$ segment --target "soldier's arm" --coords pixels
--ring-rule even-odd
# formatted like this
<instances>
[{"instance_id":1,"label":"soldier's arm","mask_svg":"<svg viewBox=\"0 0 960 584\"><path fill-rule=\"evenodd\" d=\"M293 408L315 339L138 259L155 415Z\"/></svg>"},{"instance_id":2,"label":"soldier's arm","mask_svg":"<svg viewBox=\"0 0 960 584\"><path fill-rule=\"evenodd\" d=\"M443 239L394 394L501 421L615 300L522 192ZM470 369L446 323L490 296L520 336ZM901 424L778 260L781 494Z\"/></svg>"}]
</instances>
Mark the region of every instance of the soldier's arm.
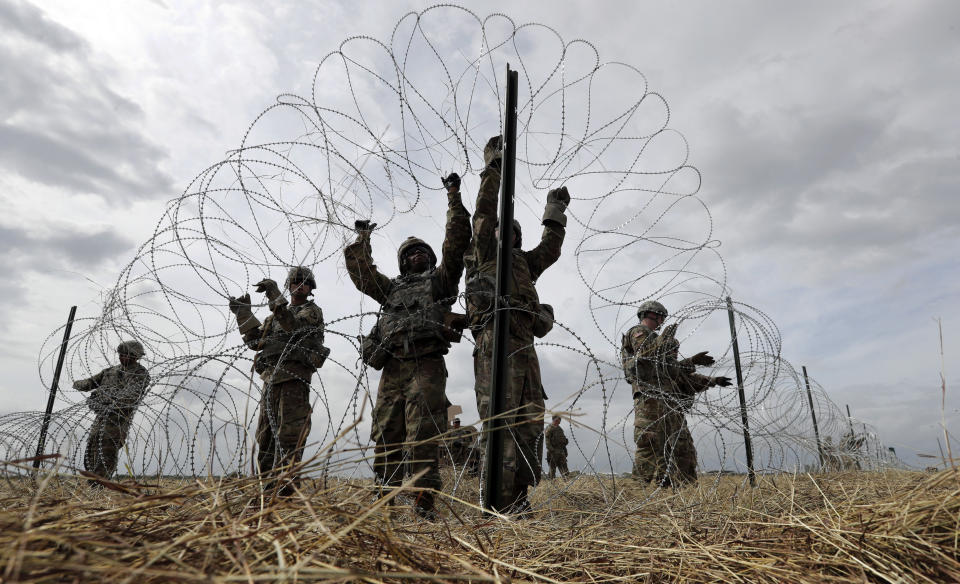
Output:
<instances>
[{"instance_id":1,"label":"soldier's arm","mask_svg":"<svg viewBox=\"0 0 960 584\"><path fill-rule=\"evenodd\" d=\"M379 272L373 260L369 231L360 231L357 240L353 243L345 247L344 251L346 267L349 275L357 289L381 304L385 302L389 294L391 286L390 278Z\"/></svg>"},{"instance_id":2,"label":"soldier's arm","mask_svg":"<svg viewBox=\"0 0 960 584\"><path fill-rule=\"evenodd\" d=\"M247 347L255 351L259 351L261 349L260 345L264 335L264 331L268 330L273 317L272 315L267 317L263 323L258 326L248 329L242 333L242 337Z\"/></svg>"},{"instance_id":3,"label":"soldier's arm","mask_svg":"<svg viewBox=\"0 0 960 584\"><path fill-rule=\"evenodd\" d=\"M322 311L319 306L314 305L310 305L302 309L296 314L292 311L287 303L283 302L278 304L273 310L273 316L284 331L289 332L305 327L309 327L318 331L310 330L311 334L319 334L322 343L324 321Z\"/></svg>"},{"instance_id":4,"label":"soldier's arm","mask_svg":"<svg viewBox=\"0 0 960 584\"><path fill-rule=\"evenodd\" d=\"M711 377L696 373L691 373L685 376L687 385L693 393L699 393L704 391L713 386L713 378Z\"/></svg>"},{"instance_id":5,"label":"soldier's arm","mask_svg":"<svg viewBox=\"0 0 960 584\"><path fill-rule=\"evenodd\" d=\"M638 375L639 379L651 379L656 366L656 361L658 353L655 337L651 331L645 327L635 327L630 334L630 340L632 347Z\"/></svg>"},{"instance_id":6,"label":"soldier's arm","mask_svg":"<svg viewBox=\"0 0 960 584\"><path fill-rule=\"evenodd\" d=\"M474 254L478 265L497 258L497 246L495 232L497 225L497 206L500 187L500 172L496 169L488 167L480 173L481 180L472 222L473 228L473 242Z\"/></svg>"},{"instance_id":7,"label":"soldier's arm","mask_svg":"<svg viewBox=\"0 0 960 584\"><path fill-rule=\"evenodd\" d=\"M542 223L544 227L540 241L536 247L525 253L532 280L538 279L542 273L559 259L565 234L566 219L565 210L570 198L565 186L548 192Z\"/></svg>"},{"instance_id":8,"label":"soldier's arm","mask_svg":"<svg viewBox=\"0 0 960 584\"><path fill-rule=\"evenodd\" d=\"M458 284L462 275L464 266L464 254L470 244L471 236L470 216L462 202L460 192L448 193L448 207L444 241L442 247L442 255L441 262L437 270L437 276L439 280L442 298L448 298L457 295Z\"/></svg>"},{"instance_id":9,"label":"soldier's arm","mask_svg":"<svg viewBox=\"0 0 960 584\"><path fill-rule=\"evenodd\" d=\"M89 378L75 381L73 385L74 389L85 392L93 390L101 386L105 374L109 367Z\"/></svg>"}]
</instances>

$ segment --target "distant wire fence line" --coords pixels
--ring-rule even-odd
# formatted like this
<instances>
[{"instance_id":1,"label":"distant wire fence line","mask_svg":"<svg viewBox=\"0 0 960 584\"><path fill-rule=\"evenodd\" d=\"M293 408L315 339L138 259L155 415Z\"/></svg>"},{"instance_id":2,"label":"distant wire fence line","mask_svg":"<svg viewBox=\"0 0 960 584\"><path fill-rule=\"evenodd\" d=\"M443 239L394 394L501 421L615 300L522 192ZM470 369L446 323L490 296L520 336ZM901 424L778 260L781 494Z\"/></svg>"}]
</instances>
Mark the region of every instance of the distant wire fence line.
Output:
<instances>
[{"instance_id":1,"label":"distant wire fence line","mask_svg":"<svg viewBox=\"0 0 960 584\"><path fill-rule=\"evenodd\" d=\"M119 474L196 476L251 472L250 454L260 396L260 380L251 376L252 353L242 343L226 301L263 277L276 277L290 266L313 265L320 283L317 301L325 313L330 359L313 378L314 420L310 448L325 448L321 475L371 476L372 445L355 421L371 409L377 376L360 362L357 334L366 334L377 313L342 276L342 253L356 219L377 221L379 244L391 249L409 229L442 231L441 177L454 169L473 185L482 166L482 145L502 127L504 65L508 62L521 74L518 114L517 213L520 222L538 220L546 189L566 184L572 196L564 254L552 272L577 268L562 292L539 287L543 300L566 293L580 309L558 310L558 327L538 345L540 355L582 374L581 387L553 406L575 414L567 428L571 449L585 460L585 473L623 472L632 458L632 398L617 358L622 333L636 321L636 305L654 297L670 305L685 338L726 323L727 276L708 208L699 196L700 178L683 135L669 127L670 107L633 65L602 61L595 46L584 40L565 41L557 31L538 22L519 26L502 13L483 18L459 6L440 5L401 17L388 41L352 36L319 62L308 97L283 93L250 124L239 147L201 173L166 208L151 235L100 301L100 315L78 320L70 341L61 389L45 452L60 452L62 470L83 468L83 452L93 416L80 393L69 389L71 383L116 362L115 346L122 339L138 339L146 348L151 385L133 423L118 470ZM852 427L857 448L839 446L852 424L815 381L811 381L821 441L815 439L803 377L782 357L780 333L771 318L750 305L735 303L749 421L758 473L801 470L822 456L827 467L877 469L900 463L889 457L874 428L857 421ZM746 470L737 392L707 391L697 399L690 414L703 469ZM30 412L0 416L0 446L4 460L28 458L35 454L42 413ZM46 339L39 357L40 377L47 388L63 329L57 329ZM733 377L732 349L728 340L715 365L713 373ZM473 376L468 366L450 375Z\"/></svg>"}]
</instances>

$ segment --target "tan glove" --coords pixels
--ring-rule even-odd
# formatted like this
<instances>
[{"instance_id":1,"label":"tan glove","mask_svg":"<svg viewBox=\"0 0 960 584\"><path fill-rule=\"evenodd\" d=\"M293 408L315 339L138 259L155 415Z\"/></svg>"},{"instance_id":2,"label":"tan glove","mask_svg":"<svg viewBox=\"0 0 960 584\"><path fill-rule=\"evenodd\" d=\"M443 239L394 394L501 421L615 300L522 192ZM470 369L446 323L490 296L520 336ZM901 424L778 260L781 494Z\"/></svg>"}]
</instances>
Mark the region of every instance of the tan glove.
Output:
<instances>
[{"instance_id":1,"label":"tan glove","mask_svg":"<svg viewBox=\"0 0 960 584\"><path fill-rule=\"evenodd\" d=\"M484 148L484 160L487 167L492 168L499 172L501 168L503 143L502 136L498 135L490 138Z\"/></svg>"},{"instance_id":2,"label":"tan glove","mask_svg":"<svg viewBox=\"0 0 960 584\"><path fill-rule=\"evenodd\" d=\"M245 334L261 326L261 322L253 316L249 292L238 298L232 297L229 298L229 308L235 315L241 334Z\"/></svg>"},{"instance_id":3,"label":"tan glove","mask_svg":"<svg viewBox=\"0 0 960 584\"><path fill-rule=\"evenodd\" d=\"M550 190L547 195L547 203L545 207L542 221L544 225L549 221L557 223L562 227L566 227L567 218L565 214L565 210L570 202L570 196L566 186Z\"/></svg>"},{"instance_id":4,"label":"tan glove","mask_svg":"<svg viewBox=\"0 0 960 584\"><path fill-rule=\"evenodd\" d=\"M264 293L269 300L272 301L282 296L282 294L277 284L273 279L266 278L255 284L255 292Z\"/></svg>"}]
</instances>

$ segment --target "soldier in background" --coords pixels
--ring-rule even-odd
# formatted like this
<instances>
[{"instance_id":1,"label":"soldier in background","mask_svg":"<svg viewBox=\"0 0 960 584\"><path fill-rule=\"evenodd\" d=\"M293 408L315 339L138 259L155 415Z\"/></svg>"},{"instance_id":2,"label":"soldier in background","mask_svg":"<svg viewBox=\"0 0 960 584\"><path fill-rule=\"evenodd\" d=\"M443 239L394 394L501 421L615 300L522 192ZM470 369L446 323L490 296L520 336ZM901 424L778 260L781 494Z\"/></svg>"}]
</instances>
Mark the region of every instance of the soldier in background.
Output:
<instances>
[{"instance_id":1,"label":"soldier in background","mask_svg":"<svg viewBox=\"0 0 960 584\"><path fill-rule=\"evenodd\" d=\"M501 511L522 513L529 509L527 490L539 481L542 471L542 444L539 439L542 432L545 394L542 384L538 359L533 345L534 338L546 335L553 323L552 308L541 304L534 284L544 271L559 259L566 226L565 210L571 199L566 187L548 191L542 222L544 227L538 246L523 252L520 225L515 221L513 225L512 276L509 280L507 301L510 321L510 337L507 349L508 384L504 401L505 425L509 434L504 440L502 489L500 495ZM468 320L477 345L474 352L475 386L478 410L485 426L489 423L489 406L492 384L492 368L498 239L498 223L497 210L501 179L502 137L496 136L489 140L484 151L486 167L481 173L481 181L473 221L473 240L468 259L469 264L466 284Z\"/></svg>"},{"instance_id":2,"label":"soldier in background","mask_svg":"<svg viewBox=\"0 0 960 584\"><path fill-rule=\"evenodd\" d=\"M644 301L637 312L640 323L632 327L622 338L621 357L626 379L631 383L634 400L634 440L636 447L633 475L644 482L655 481L658 485L665 486L671 484L671 475L676 476L676 462L671 459L675 456L676 442L686 422L678 403L679 389L676 380L679 371L700 365L709 367L715 360L705 351L680 361L666 359L670 348L659 343L657 331L668 315L667 309L658 301Z\"/></svg>"},{"instance_id":3,"label":"soldier in background","mask_svg":"<svg viewBox=\"0 0 960 584\"><path fill-rule=\"evenodd\" d=\"M258 352L254 360L254 370L261 375L263 385L258 424L256 432L258 472L269 477L264 488L279 487L278 495L291 496L299 483L299 477L287 475L282 484L277 483L281 467L298 464L302 459L304 446L311 427L312 406L310 402L310 384L314 372L322 366L330 351L324 346L324 320L321 308L309 299L317 285L310 268L299 266L290 269L285 284L291 300L284 298L276 282L268 278L256 283L256 291L265 294L272 314L262 323L253 315L249 293L229 300L229 308L235 314L245 345Z\"/></svg>"},{"instance_id":4,"label":"soldier in background","mask_svg":"<svg viewBox=\"0 0 960 584\"><path fill-rule=\"evenodd\" d=\"M372 258L370 235L375 226L366 221L358 221L355 226L359 238L344 249L347 271L359 290L381 304L381 315L369 340L377 344L376 350L382 357L364 356L365 362L383 370L372 417L371 437L375 444L374 472L382 488L402 485L404 450L410 451L407 471L412 474L427 470L414 484L423 489L417 496L415 512L423 518L435 519L434 492L442 487L438 467L438 445L436 438L447 430L447 403L445 392L447 373L444 356L449 350L452 340L459 340L460 333L453 329L450 307L458 295L458 284L463 271L463 256L470 240L469 214L461 201L459 176L452 174L443 181L447 191L448 207L445 237L440 265L431 247L422 240L411 236L401 244L397 254L400 276L391 278L379 272Z\"/></svg>"},{"instance_id":5,"label":"soldier in background","mask_svg":"<svg viewBox=\"0 0 960 584\"><path fill-rule=\"evenodd\" d=\"M560 425L561 417L555 414L552 419L552 423L548 426L545 432L545 440L547 448L547 460L549 468L549 479L555 478L558 469L562 478L568 474L567 461L567 448L568 441Z\"/></svg>"},{"instance_id":6,"label":"soldier in background","mask_svg":"<svg viewBox=\"0 0 960 584\"><path fill-rule=\"evenodd\" d=\"M471 448L476 439L476 431L471 427L463 427L459 418L455 418L452 423L448 436L447 443L452 461L457 466L461 467L467 463L469 456L471 452Z\"/></svg>"},{"instance_id":7,"label":"soldier in background","mask_svg":"<svg viewBox=\"0 0 960 584\"><path fill-rule=\"evenodd\" d=\"M84 469L104 478L110 478L116 470L119 452L126 440L133 417L148 388L150 378L146 369L138 362L145 354L143 346L138 341L128 340L119 344L117 351L120 364L104 369L92 377L74 382L73 388L82 392L93 391L86 403L95 414L95 419L90 430L84 455Z\"/></svg>"}]
</instances>

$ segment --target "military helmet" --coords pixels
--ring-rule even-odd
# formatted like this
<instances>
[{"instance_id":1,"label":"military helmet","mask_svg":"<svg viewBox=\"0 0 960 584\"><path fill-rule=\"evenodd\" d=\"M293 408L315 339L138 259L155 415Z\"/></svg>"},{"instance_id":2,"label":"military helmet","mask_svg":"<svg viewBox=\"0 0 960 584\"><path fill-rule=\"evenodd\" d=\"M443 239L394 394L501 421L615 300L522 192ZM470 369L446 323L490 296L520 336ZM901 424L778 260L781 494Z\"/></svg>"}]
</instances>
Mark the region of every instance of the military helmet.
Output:
<instances>
[{"instance_id":1,"label":"military helmet","mask_svg":"<svg viewBox=\"0 0 960 584\"><path fill-rule=\"evenodd\" d=\"M145 355L145 351L141 343L135 340L128 340L120 343L117 348L118 354L123 354L132 356L138 359L143 357Z\"/></svg>"},{"instance_id":2,"label":"military helmet","mask_svg":"<svg viewBox=\"0 0 960 584\"><path fill-rule=\"evenodd\" d=\"M665 319L668 315L668 312L664 305L654 300L643 301L638 308L637 313L638 318L642 320L645 313L650 312L660 315Z\"/></svg>"},{"instance_id":3,"label":"military helmet","mask_svg":"<svg viewBox=\"0 0 960 584\"><path fill-rule=\"evenodd\" d=\"M287 290L292 282L305 282L315 289L317 287L314 275L311 269L305 266L295 266L290 269L284 285Z\"/></svg>"},{"instance_id":4,"label":"military helmet","mask_svg":"<svg viewBox=\"0 0 960 584\"><path fill-rule=\"evenodd\" d=\"M405 273L404 256L411 250L416 247L421 247L425 249L428 255L432 267L435 267L437 263L437 258L432 248L424 241L416 237L410 236L399 246L397 256L399 267L401 274Z\"/></svg>"},{"instance_id":5,"label":"military helmet","mask_svg":"<svg viewBox=\"0 0 960 584\"><path fill-rule=\"evenodd\" d=\"M522 229L520 223L514 218L512 222L513 226L513 229L516 240L515 248L520 248L522 244Z\"/></svg>"}]
</instances>

